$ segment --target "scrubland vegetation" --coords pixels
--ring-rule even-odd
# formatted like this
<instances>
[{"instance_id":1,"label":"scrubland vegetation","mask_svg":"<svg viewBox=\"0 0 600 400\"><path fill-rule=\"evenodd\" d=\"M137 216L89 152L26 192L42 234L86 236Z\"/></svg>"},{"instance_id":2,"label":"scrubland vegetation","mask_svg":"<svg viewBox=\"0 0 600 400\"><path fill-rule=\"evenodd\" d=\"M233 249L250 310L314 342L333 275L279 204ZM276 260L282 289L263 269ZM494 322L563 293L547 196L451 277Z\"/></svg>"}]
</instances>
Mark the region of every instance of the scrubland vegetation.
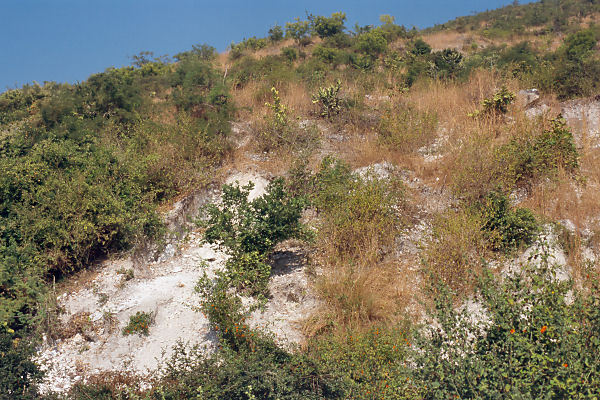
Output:
<instances>
[{"instance_id":1,"label":"scrubland vegetation","mask_svg":"<svg viewBox=\"0 0 600 400\"><path fill-rule=\"evenodd\" d=\"M299 399L598 398L600 391L600 305L597 263L581 255L584 247L597 254L600 207L600 151L578 132L579 140L556 111L560 101L596 95L600 78L598 47L600 6L595 1L563 0L511 6L459 19L422 31L396 25L392 16L381 16L381 25L345 28L346 15L312 16L269 28L267 37L246 39L221 55L205 44L167 60L140 53L129 68L109 69L75 85L50 83L30 85L0 94L0 390L10 398L36 398L40 372L31 359L40 334L55 335L57 310L51 282L63 280L102 257L124 251L146 240L159 241L165 230L159 212L188 192L215 182L226 168L243 168L248 153L260 155L252 161L275 176L263 196L249 201L251 186L225 185L220 204L209 207L200 225L207 242L219 246L229 257L223 270L213 279L206 276L195 286L220 345L216 352L180 347L150 380L124 373L97 375L65 394L45 394L47 398L100 399ZM321 301L320 309L302 323L306 341L296 348L283 348L268 333L248 327L248 314L269 299L270 258L276 246L291 240L300 241L307 250L314 289ZM570 277L563 280L544 238L553 232L567 255ZM536 87L549 111L528 117L518 91ZM122 333L147 333L152 316L138 315ZM230 121L245 122L250 140L242 143L230 129ZM384 173L366 166L391 165ZM572 221L578 229L566 229L564 220ZM529 258L516 261L527 247Z\"/></svg>"}]
</instances>

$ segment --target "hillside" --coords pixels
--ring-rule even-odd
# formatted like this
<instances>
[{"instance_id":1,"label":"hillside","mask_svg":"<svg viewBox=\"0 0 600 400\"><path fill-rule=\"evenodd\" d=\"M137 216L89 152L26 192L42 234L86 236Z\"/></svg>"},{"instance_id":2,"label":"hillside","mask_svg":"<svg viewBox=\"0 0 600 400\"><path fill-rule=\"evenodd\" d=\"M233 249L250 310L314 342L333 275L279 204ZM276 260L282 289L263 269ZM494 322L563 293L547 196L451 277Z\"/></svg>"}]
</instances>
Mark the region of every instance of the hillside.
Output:
<instances>
[{"instance_id":1,"label":"hillside","mask_svg":"<svg viewBox=\"0 0 600 400\"><path fill-rule=\"evenodd\" d=\"M347 28L344 12L298 19L269 29L267 37L246 39L220 54L206 44L168 58L141 52L126 68L110 68L78 84L38 83L0 94L0 322L0 398L21 399L305 399L596 398L600 390L600 299L597 258L600 253L600 65L598 20L600 4L589 0L564 0L508 6L419 31L396 25L392 16L382 15L380 25Z\"/></svg>"}]
</instances>

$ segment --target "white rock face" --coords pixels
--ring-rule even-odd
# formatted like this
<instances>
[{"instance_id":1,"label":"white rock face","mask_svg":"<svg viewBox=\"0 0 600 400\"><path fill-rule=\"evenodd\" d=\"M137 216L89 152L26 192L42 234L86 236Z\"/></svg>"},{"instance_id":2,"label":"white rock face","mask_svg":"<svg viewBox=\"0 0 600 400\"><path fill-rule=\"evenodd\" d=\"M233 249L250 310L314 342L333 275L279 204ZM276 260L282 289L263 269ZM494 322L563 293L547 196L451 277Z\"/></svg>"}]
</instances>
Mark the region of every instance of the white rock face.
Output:
<instances>
[{"instance_id":1,"label":"white rock face","mask_svg":"<svg viewBox=\"0 0 600 400\"><path fill-rule=\"evenodd\" d=\"M534 89L520 90L517 94L517 98L521 101L527 106L531 104L533 102L540 98L540 97L538 89L532 88Z\"/></svg>"},{"instance_id":2,"label":"white rock face","mask_svg":"<svg viewBox=\"0 0 600 400\"><path fill-rule=\"evenodd\" d=\"M561 103L561 113L566 120L569 127L573 129L575 140L578 146L582 145L584 139L588 139L592 148L600 147L600 100L594 99L580 99Z\"/></svg>"}]
</instances>

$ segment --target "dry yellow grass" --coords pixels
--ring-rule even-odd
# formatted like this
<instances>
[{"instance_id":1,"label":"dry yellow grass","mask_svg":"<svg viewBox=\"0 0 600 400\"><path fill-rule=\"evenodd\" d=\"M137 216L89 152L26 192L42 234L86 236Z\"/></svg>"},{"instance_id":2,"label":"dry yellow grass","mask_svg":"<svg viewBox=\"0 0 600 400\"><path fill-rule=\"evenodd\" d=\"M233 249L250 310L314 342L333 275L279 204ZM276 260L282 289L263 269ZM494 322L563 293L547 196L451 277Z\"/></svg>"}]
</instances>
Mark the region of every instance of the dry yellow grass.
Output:
<instances>
[{"instance_id":1,"label":"dry yellow grass","mask_svg":"<svg viewBox=\"0 0 600 400\"><path fill-rule=\"evenodd\" d=\"M309 318L304 324L304 332L309 337L327 332L328 333L364 328L379 323L392 323L407 317L407 308L411 302L416 288L416 275L411 270L409 263L389 262L367 267L354 267L350 265L343 265L335 266L323 273L315 283L315 287L324 304L322 308Z\"/></svg>"}]
</instances>

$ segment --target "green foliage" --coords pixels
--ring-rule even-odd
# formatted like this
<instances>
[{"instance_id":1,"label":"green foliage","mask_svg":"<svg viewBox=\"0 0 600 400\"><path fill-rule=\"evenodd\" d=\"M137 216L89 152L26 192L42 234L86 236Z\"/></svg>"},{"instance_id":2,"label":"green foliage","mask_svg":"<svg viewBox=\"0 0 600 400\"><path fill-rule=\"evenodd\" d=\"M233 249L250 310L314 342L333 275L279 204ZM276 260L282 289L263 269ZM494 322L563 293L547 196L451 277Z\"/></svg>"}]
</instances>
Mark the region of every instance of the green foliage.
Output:
<instances>
[{"instance_id":1,"label":"green foliage","mask_svg":"<svg viewBox=\"0 0 600 400\"><path fill-rule=\"evenodd\" d=\"M385 52L388 44L386 39L380 30L375 29L364 33L358 36L356 44L357 50L361 52L366 54L371 57L376 58L381 54Z\"/></svg>"},{"instance_id":2,"label":"green foliage","mask_svg":"<svg viewBox=\"0 0 600 400\"><path fill-rule=\"evenodd\" d=\"M424 41L423 39L419 38L412 43L412 45L410 51L413 55L418 56L426 56L430 54L432 50L431 46Z\"/></svg>"},{"instance_id":3,"label":"green foliage","mask_svg":"<svg viewBox=\"0 0 600 400\"><path fill-rule=\"evenodd\" d=\"M230 254L257 252L261 254L267 254L279 242L300 234L302 230L299 220L303 206L302 199L290 197L285 190L283 179L276 179L270 183L265 194L251 201L248 200L248 196L254 185L250 183L243 187L227 185L223 186L222 204L221 208L211 204L207 211L208 217L206 236L207 242L216 244Z\"/></svg>"},{"instance_id":4,"label":"green foliage","mask_svg":"<svg viewBox=\"0 0 600 400\"><path fill-rule=\"evenodd\" d=\"M482 228L487 234L493 248L497 250L508 250L531 244L539 231L539 227L535 217L530 210L523 208L512 209L509 200L504 194L497 192L491 192L485 200L481 208L482 216L484 223Z\"/></svg>"},{"instance_id":5,"label":"green foliage","mask_svg":"<svg viewBox=\"0 0 600 400\"><path fill-rule=\"evenodd\" d=\"M176 348L174 355L163 368L165 379L161 389L166 399L196 398L208 399L236 399L243 400L252 399L297 400L340 399L345 398L342 385L335 377L320 369L318 365L300 354L291 354L279 348L271 340L265 340L251 349L233 350L225 347L217 354L205 356L199 351L187 349L182 346Z\"/></svg>"},{"instance_id":6,"label":"green foliage","mask_svg":"<svg viewBox=\"0 0 600 400\"><path fill-rule=\"evenodd\" d=\"M182 61L187 58L193 58L205 61L210 61L215 59L217 55L217 51L214 47L207 44L192 45L192 50L176 54L176 55L173 57L179 61Z\"/></svg>"},{"instance_id":7,"label":"green foliage","mask_svg":"<svg viewBox=\"0 0 600 400\"><path fill-rule=\"evenodd\" d=\"M341 88L341 82L339 79L332 85L324 88L320 87L317 93L313 94L312 99L313 104L320 104L321 110L320 115L325 118L331 118L341 112L341 100L339 96L339 92Z\"/></svg>"},{"instance_id":8,"label":"green foliage","mask_svg":"<svg viewBox=\"0 0 600 400\"><path fill-rule=\"evenodd\" d=\"M283 28L279 25L277 24L275 25L269 29L268 34L268 38L273 42L278 42L284 39L284 33Z\"/></svg>"},{"instance_id":9,"label":"green foliage","mask_svg":"<svg viewBox=\"0 0 600 400\"><path fill-rule=\"evenodd\" d=\"M524 184L541 177L551 177L556 175L561 169L567 172L575 172L579 166L579 155L575 146L572 133L568 129L563 120L554 120L552 130L547 130L537 136L514 140L499 148L496 153L496 163L499 169L499 177L503 177L503 185L511 186L517 184Z\"/></svg>"},{"instance_id":10,"label":"green foliage","mask_svg":"<svg viewBox=\"0 0 600 400\"><path fill-rule=\"evenodd\" d=\"M600 60L597 56L594 51L597 41L597 33L589 29L580 31L568 36L561 47L559 48L554 56L553 67L552 89L558 94L559 98L563 99L578 96L586 96L594 94L597 90L598 86L598 79L600 76Z\"/></svg>"},{"instance_id":11,"label":"green foliage","mask_svg":"<svg viewBox=\"0 0 600 400\"><path fill-rule=\"evenodd\" d=\"M435 77L446 79L451 78L456 78L461 71L463 66L463 57L461 53L454 49L445 49L441 51L433 53L433 73Z\"/></svg>"},{"instance_id":12,"label":"green foliage","mask_svg":"<svg viewBox=\"0 0 600 400\"><path fill-rule=\"evenodd\" d=\"M364 332L358 331L350 331L342 337L325 337L310 341L307 348L308 357L314 359L320 369L327 371L338 379L345 389L345 398L360 399L418 399L417 392L411 388L407 381L410 376L406 367L410 331L399 326L395 327L377 326Z\"/></svg>"},{"instance_id":13,"label":"green foliage","mask_svg":"<svg viewBox=\"0 0 600 400\"><path fill-rule=\"evenodd\" d=\"M248 196L253 187L252 183L242 187L226 185L223 187L222 206L211 205L207 210L208 216L205 238L208 243L216 244L231 256L227 263L227 276L232 286L241 289L247 289L253 294L265 292L271 268L266 263L266 258L276 244L290 238L303 236L303 228L299 221L305 202L300 198L292 197L287 193L282 179L276 179L269 184L265 194L249 202Z\"/></svg>"},{"instance_id":14,"label":"green foliage","mask_svg":"<svg viewBox=\"0 0 600 400\"><path fill-rule=\"evenodd\" d=\"M123 336L135 334L146 336L148 336L149 332L149 326L153 323L154 319L154 314L145 312L139 311L134 315L130 316L128 325L123 328L122 332Z\"/></svg>"},{"instance_id":15,"label":"green foliage","mask_svg":"<svg viewBox=\"0 0 600 400\"><path fill-rule=\"evenodd\" d=\"M303 21L299 18L295 18L295 22L289 22L285 24L286 37L294 39L299 43L304 39L307 38L310 32L310 21Z\"/></svg>"},{"instance_id":16,"label":"green foliage","mask_svg":"<svg viewBox=\"0 0 600 400\"><path fill-rule=\"evenodd\" d=\"M321 45L319 45L314 48L312 53L313 57L317 58L325 63L333 65L334 67L343 64L347 61L347 56L345 52L336 48L328 47Z\"/></svg>"},{"instance_id":17,"label":"green foliage","mask_svg":"<svg viewBox=\"0 0 600 400\"><path fill-rule=\"evenodd\" d=\"M600 388L599 332L598 291L580 292L575 290L571 281L557 280L557 268L551 264L547 249L542 249L541 253L533 256L529 263L500 280L493 277L490 271L486 272L477 287L475 298L485 316L475 318L471 309L467 307L453 308L453 298L446 289L437 287L436 304L429 317L436 320L435 326L416 334L413 371L414 383L423 390L422 398L432 399L461 398L533 398L556 399L568 398L595 399Z\"/></svg>"},{"instance_id":18,"label":"green foliage","mask_svg":"<svg viewBox=\"0 0 600 400\"><path fill-rule=\"evenodd\" d=\"M37 385L40 381L43 375L32 359L36 353L34 346L28 340L19 338L12 329L11 330L5 322L0 324L0 397L4 399L9 399L22 400L38 398Z\"/></svg>"},{"instance_id":19,"label":"green foliage","mask_svg":"<svg viewBox=\"0 0 600 400\"><path fill-rule=\"evenodd\" d=\"M297 50L293 47L283 47L281 51L281 55L290 63L292 63L297 60L298 56L298 54Z\"/></svg>"},{"instance_id":20,"label":"green foliage","mask_svg":"<svg viewBox=\"0 0 600 400\"><path fill-rule=\"evenodd\" d=\"M322 38L330 37L343 32L345 28L344 26L344 22L346 19L346 14L342 12L335 12L329 18L322 16L310 16L309 19L312 25L312 27L319 37Z\"/></svg>"},{"instance_id":21,"label":"green foliage","mask_svg":"<svg viewBox=\"0 0 600 400\"><path fill-rule=\"evenodd\" d=\"M483 115L497 115L504 114L508 112L508 106L513 103L516 97L514 93L510 92L506 87L503 87L495 93L493 97L484 99L481 104L482 108L481 110L478 110L468 115L472 117L477 117Z\"/></svg>"}]
</instances>

